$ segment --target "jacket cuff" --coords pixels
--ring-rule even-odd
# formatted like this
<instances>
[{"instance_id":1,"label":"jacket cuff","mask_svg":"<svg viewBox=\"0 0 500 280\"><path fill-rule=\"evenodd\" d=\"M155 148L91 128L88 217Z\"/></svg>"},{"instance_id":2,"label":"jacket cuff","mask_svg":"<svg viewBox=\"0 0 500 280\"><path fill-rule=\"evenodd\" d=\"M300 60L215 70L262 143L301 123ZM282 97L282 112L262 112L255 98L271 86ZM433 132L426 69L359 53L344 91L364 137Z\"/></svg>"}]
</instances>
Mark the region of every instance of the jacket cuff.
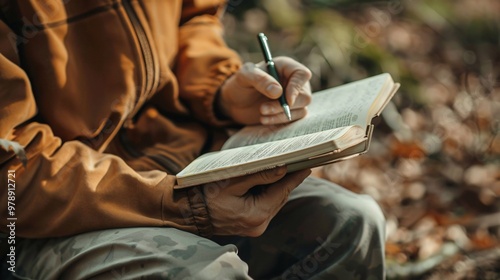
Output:
<instances>
[{"instance_id":1,"label":"jacket cuff","mask_svg":"<svg viewBox=\"0 0 500 280\"><path fill-rule=\"evenodd\" d=\"M206 203L203 193L200 187L193 187L186 190L189 202L192 212L192 218L197 229L199 236L210 237L213 235L213 226L211 222Z\"/></svg>"},{"instance_id":2,"label":"jacket cuff","mask_svg":"<svg viewBox=\"0 0 500 280\"><path fill-rule=\"evenodd\" d=\"M211 237L213 234L213 230L205 200L202 190L198 187L174 190L171 183L167 185L170 187L167 187L164 193L162 209L162 219L164 223L164 226L171 226L179 229L197 234L204 237Z\"/></svg>"},{"instance_id":3,"label":"jacket cuff","mask_svg":"<svg viewBox=\"0 0 500 280\"><path fill-rule=\"evenodd\" d=\"M225 126L235 124L235 122L221 115L217 110L217 99L218 93L224 82L238 70L240 65L239 62L229 60L223 63L220 63L214 71L211 78L213 82L207 86L203 101L204 112L206 112L206 119L208 122L217 126Z\"/></svg>"}]
</instances>

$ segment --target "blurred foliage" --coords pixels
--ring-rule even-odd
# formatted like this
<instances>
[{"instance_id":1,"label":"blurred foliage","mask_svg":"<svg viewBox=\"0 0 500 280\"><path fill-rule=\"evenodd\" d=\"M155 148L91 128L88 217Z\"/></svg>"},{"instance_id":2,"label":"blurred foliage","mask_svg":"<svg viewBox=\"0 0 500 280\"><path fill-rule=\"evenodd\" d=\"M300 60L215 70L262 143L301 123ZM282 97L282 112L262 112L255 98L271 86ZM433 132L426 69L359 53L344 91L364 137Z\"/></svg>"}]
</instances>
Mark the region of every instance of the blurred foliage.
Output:
<instances>
[{"instance_id":1,"label":"blurred foliage","mask_svg":"<svg viewBox=\"0 0 500 280\"><path fill-rule=\"evenodd\" d=\"M356 192L368 193L380 203L387 217L388 236L387 245L388 275L393 279L486 279L500 279L500 47L500 0L389 0L385 1L337 0L291 0L253 1L231 0L224 21L228 44L240 53L244 61L258 62L263 59L256 38L257 33L266 32L273 54L293 57L311 69L313 73L311 83L315 91L385 72L403 85L378 121L370 153L357 158L316 169L315 174L336 182Z\"/></svg>"}]
</instances>

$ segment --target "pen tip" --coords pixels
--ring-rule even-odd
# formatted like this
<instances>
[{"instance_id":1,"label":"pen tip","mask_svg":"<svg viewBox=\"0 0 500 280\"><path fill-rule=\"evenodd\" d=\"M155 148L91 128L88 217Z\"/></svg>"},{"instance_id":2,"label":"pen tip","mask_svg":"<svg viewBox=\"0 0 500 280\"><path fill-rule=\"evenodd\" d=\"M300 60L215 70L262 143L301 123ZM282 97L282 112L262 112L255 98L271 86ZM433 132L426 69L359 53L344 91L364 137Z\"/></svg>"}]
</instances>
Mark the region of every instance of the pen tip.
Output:
<instances>
[{"instance_id":1,"label":"pen tip","mask_svg":"<svg viewBox=\"0 0 500 280\"><path fill-rule=\"evenodd\" d=\"M284 104L283 106L284 112L288 120L290 121L292 120L291 113L290 109L288 105Z\"/></svg>"}]
</instances>

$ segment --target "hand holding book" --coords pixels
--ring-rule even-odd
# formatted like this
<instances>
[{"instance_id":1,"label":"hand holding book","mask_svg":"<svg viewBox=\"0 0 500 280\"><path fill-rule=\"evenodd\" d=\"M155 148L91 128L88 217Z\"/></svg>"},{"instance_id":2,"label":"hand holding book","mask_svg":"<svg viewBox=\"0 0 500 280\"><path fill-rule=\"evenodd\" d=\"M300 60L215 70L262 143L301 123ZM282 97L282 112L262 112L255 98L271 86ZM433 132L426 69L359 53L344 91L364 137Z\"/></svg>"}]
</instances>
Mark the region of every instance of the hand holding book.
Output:
<instances>
[{"instance_id":1,"label":"hand holding book","mask_svg":"<svg viewBox=\"0 0 500 280\"><path fill-rule=\"evenodd\" d=\"M309 176L311 172L309 169L290 174L286 174L286 167L279 167L256 174L252 174L231 179L231 183L226 185L214 183L205 185L204 197L211 219L215 235L227 235L248 236L255 237L259 236L264 232L272 218L275 216L285 203L291 191L301 184L305 178ZM260 194L254 192L256 187L266 188L264 193Z\"/></svg>"}]
</instances>

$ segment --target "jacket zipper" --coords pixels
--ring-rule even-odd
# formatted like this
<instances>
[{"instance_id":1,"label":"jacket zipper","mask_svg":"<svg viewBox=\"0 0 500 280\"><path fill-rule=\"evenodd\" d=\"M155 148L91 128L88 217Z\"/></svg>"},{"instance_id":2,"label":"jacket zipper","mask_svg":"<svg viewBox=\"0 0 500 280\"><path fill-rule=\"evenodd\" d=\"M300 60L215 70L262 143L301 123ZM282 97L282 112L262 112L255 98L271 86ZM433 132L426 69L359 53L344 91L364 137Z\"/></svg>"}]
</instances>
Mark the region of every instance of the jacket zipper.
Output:
<instances>
[{"instance_id":1,"label":"jacket zipper","mask_svg":"<svg viewBox=\"0 0 500 280\"><path fill-rule=\"evenodd\" d=\"M136 114L140 106L138 106L143 100L145 98L151 94L154 89L155 85L155 65L152 48L148 39L145 31L136 13L131 4L131 0L123 1L123 6L127 14L136 33L143 56L145 65L145 71L146 79L145 84L143 87L143 92L136 100L136 105L133 111L130 115L132 117Z\"/></svg>"},{"instance_id":2,"label":"jacket zipper","mask_svg":"<svg viewBox=\"0 0 500 280\"><path fill-rule=\"evenodd\" d=\"M156 86L155 65L152 48L145 31L136 13L131 4L131 0L123 0L123 6L136 33L143 56L145 65L146 81L143 87L143 92L136 100L134 109L130 114L130 119L139 111L140 103L152 93ZM161 166L175 174L181 170L180 166L171 159L160 155L149 155L136 150L131 146L124 136L122 131L121 136L122 144L127 152L134 157L146 156Z\"/></svg>"}]
</instances>

